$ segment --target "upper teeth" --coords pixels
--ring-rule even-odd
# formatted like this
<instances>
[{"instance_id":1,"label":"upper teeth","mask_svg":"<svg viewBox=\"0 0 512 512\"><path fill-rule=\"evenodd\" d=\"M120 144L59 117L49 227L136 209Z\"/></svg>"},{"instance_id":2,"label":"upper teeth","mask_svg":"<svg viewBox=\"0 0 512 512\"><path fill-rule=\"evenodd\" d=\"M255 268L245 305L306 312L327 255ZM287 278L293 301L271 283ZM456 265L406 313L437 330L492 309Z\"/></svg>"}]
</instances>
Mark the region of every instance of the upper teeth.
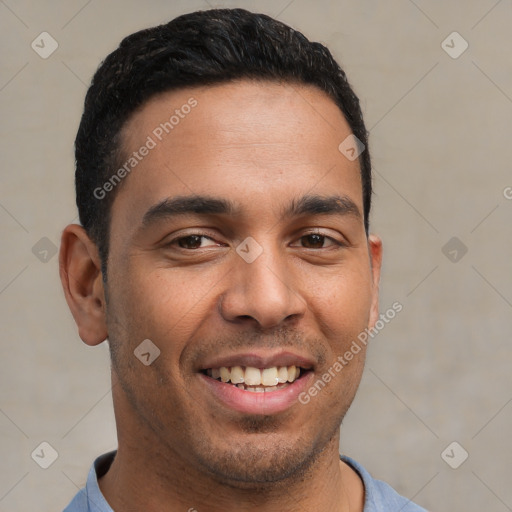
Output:
<instances>
[{"instance_id":1,"label":"upper teeth","mask_svg":"<svg viewBox=\"0 0 512 512\"><path fill-rule=\"evenodd\" d=\"M300 374L300 367L292 366L273 367L261 369L253 367L242 367L240 366L215 368L208 370L208 375L215 379L219 379L223 382L230 382L234 384L245 384L251 386L274 386L280 383L292 382L298 378Z\"/></svg>"}]
</instances>

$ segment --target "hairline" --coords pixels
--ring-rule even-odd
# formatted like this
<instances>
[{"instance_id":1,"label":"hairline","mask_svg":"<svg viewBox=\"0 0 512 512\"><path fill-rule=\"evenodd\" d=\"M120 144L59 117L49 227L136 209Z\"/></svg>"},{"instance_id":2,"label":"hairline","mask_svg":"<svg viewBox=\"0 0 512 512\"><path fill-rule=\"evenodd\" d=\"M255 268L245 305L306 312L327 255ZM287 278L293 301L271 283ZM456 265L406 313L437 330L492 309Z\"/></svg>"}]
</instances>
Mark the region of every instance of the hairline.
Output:
<instances>
[{"instance_id":1,"label":"hairline","mask_svg":"<svg viewBox=\"0 0 512 512\"><path fill-rule=\"evenodd\" d=\"M212 82L201 83L186 85L182 84L168 87L162 90L151 93L138 105L127 114L114 136L115 145L112 149L113 156L112 162L107 171L106 179L114 174L116 170L127 160L129 152L126 143L128 126L135 116L143 111L150 102L173 93L221 87L229 84L256 83L261 83L296 86L315 90L330 100L341 114L353 134L353 127L340 106L330 93L315 83L307 82L298 78L290 77L250 76L226 77L225 79L218 77ZM107 277L108 256L110 252L110 239L113 205L118 194L123 187L125 181L129 175L111 191L107 205L105 219L106 227L105 231L104 250L105 261L102 260L102 271L106 283ZM357 159L359 170L359 176L361 183L361 190L363 205L362 214L363 220L369 227L369 219L365 219L365 199L363 177L363 169L361 155ZM365 226L366 237L370 232Z\"/></svg>"}]
</instances>

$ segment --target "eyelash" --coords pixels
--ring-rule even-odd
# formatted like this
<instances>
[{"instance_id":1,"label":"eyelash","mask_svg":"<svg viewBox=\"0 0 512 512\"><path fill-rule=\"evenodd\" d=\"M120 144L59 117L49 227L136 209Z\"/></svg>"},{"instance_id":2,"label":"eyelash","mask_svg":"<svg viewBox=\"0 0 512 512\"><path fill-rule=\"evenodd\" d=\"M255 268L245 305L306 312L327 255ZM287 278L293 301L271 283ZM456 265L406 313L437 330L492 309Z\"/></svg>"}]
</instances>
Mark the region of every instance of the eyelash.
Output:
<instances>
[{"instance_id":1,"label":"eyelash","mask_svg":"<svg viewBox=\"0 0 512 512\"><path fill-rule=\"evenodd\" d=\"M175 238L165 245L167 247L171 247L177 244L180 240L184 240L191 237L195 236L208 239L214 242L215 240L211 237L203 233L191 233L187 235ZM299 240L308 236L316 235L321 237L326 240L328 240L338 247L342 247L346 245L332 237L319 232L308 232L310 233L305 233L296 240ZM201 247L194 249L189 249L181 247L177 248L187 251L196 251L201 249ZM318 249L326 249L329 247L322 247ZM311 248L303 247L305 249L309 249Z\"/></svg>"}]
</instances>

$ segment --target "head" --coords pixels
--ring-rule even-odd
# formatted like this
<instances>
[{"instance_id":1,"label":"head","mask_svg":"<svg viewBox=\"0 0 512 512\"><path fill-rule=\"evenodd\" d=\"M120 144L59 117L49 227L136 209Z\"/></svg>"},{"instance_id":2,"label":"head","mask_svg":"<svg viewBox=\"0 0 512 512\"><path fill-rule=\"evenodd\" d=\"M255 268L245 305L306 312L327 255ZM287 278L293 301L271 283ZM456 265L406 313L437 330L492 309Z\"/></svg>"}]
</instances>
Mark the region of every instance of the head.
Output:
<instances>
[{"instance_id":1,"label":"head","mask_svg":"<svg viewBox=\"0 0 512 512\"><path fill-rule=\"evenodd\" d=\"M86 98L84 112L76 139L76 193L81 226L68 226L63 234L60 259L63 286L82 339L92 346L109 338L114 385L114 401L120 442L133 447L141 437L157 448L154 457L172 456L220 480L249 484L277 481L309 465L333 440L358 387L364 363L365 346L338 372L332 370L336 361L378 317L378 287L381 252L380 239L369 234L371 172L367 135L358 101L343 72L326 48L272 18L238 9L188 13L166 24L128 36L97 70ZM300 378L275 400L270 391L245 400L234 387L211 378L222 367L269 368L295 365L302 366ZM344 140L355 135L366 148L355 161L337 149ZM297 399L299 389L305 392L331 369L332 378L306 403Z\"/></svg>"},{"instance_id":2,"label":"head","mask_svg":"<svg viewBox=\"0 0 512 512\"><path fill-rule=\"evenodd\" d=\"M370 156L366 131L358 99L348 82L345 74L326 47L318 43L308 41L303 34L265 15L251 13L242 9L199 11L181 16L164 25L141 31L126 37L117 49L108 56L95 74L87 94L82 118L76 139L76 198L80 221L98 247L106 279L111 208L119 188L115 174L126 161L126 150L122 143L122 130L133 113L151 98L162 92L231 82L235 80L248 79L314 86L329 96L342 112L353 133L366 147L359 158L365 228L368 234L372 189ZM113 184L113 190L105 190L105 182Z\"/></svg>"}]
</instances>

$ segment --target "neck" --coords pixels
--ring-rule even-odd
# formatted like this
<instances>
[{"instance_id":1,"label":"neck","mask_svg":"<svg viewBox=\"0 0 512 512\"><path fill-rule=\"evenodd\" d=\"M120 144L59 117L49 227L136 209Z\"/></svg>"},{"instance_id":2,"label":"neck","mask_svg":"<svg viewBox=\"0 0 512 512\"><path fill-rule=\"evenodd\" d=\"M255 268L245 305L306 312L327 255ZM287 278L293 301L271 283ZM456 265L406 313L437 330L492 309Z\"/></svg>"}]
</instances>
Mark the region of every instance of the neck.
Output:
<instances>
[{"instance_id":1,"label":"neck","mask_svg":"<svg viewBox=\"0 0 512 512\"><path fill-rule=\"evenodd\" d=\"M340 461L338 450L338 435L330 441L328 446L308 468L304 468L281 482L261 485L240 485L234 482L220 482L205 472L200 472L174 454L163 455L162 451L152 449L139 443L119 443L119 449L112 466L99 483L104 496L114 510L142 510L153 512L164 510L176 510L221 512L228 510L278 512L290 512L300 510L326 510L340 512L363 511L364 491L362 482L353 469Z\"/></svg>"}]
</instances>

